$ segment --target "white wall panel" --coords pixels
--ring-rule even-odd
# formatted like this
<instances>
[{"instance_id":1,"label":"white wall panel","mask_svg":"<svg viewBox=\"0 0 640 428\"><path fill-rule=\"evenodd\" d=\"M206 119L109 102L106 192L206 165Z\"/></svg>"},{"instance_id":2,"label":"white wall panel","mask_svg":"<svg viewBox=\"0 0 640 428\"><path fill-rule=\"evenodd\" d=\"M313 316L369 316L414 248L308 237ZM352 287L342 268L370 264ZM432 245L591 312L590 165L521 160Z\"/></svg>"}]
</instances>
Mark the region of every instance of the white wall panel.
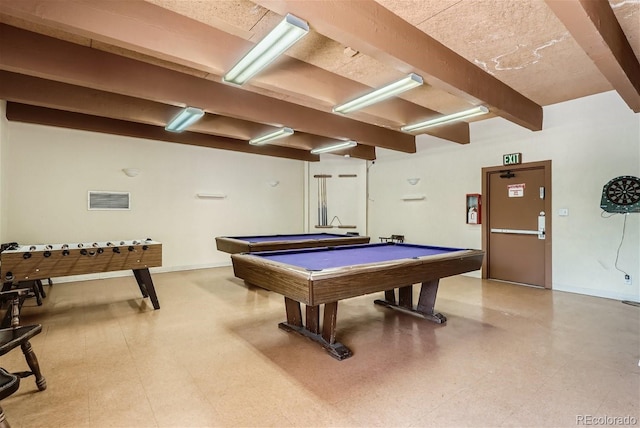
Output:
<instances>
[{"instance_id":1,"label":"white wall panel","mask_svg":"<svg viewBox=\"0 0 640 428\"><path fill-rule=\"evenodd\" d=\"M472 144L458 145L427 136L418 137L419 153L410 155L378 150L378 161L370 170L370 232L372 236L387 236L392 233L404 234L409 242L477 248L481 248L481 226L465 224L465 193L481 193L481 167L502 165L502 154L521 152L524 163L552 159L553 289L600 296L640 301L640 214L628 214L624 240L617 265L632 275L633 285L625 285L624 274L615 269L616 252L622 238L623 216L618 215L605 219L599 207L602 187L612 178L622 175L640 176L640 115L634 114L613 91L544 108L544 125L542 131L532 132L499 118L491 119L471 124ZM425 201L402 201L401 196L406 192L426 194ZM405 180L411 176L421 177L421 181L415 186L409 186ZM558 216L559 208L569 209L569 216Z\"/></svg>"},{"instance_id":2,"label":"white wall panel","mask_svg":"<svg viewBox=\"0 0 640 428\"><path fill-rule=\"evenodd\" d=\"M367 215L366 210L366 161L329 154L320 156L322 161L308 164L308 216L309 232L322 232L344 234L351 232L357 232L362 235L366 234ZM314 227L319 224L318 217L318 178L314 178L315 175L331 175L331 178L326 178L327 222L337 226L331 229L318 228ZM356 229L336 227L340 224L356 226ZM355 177L340 177L340 175L355 175Z\"/></svg>"},{"instance_id":3,"label":"white wall panel","mask_svg":"<svg viewBox=\"0 0 640 428\"><path fill-rule=\"evenodd\" d=\"M215 250L214 236L223 235L295 233L303 232L303 162L206 148L43 126L9 122L6 127L2 178L7 190L0 212L7 222L2 234L5 240L17 241L23 244L133 239L150 237L163 243L163 269L178 269L230 264L229 255ZM86 194L90 190L131 192L131 211L88 211ZM196 193L225 193L225 199L200 199ZM127 177L121 169L128 167L138 168L141 172L137 177ZM279 186L271 187L267 182L278 180Z\"/></svg>"}]
</instances>

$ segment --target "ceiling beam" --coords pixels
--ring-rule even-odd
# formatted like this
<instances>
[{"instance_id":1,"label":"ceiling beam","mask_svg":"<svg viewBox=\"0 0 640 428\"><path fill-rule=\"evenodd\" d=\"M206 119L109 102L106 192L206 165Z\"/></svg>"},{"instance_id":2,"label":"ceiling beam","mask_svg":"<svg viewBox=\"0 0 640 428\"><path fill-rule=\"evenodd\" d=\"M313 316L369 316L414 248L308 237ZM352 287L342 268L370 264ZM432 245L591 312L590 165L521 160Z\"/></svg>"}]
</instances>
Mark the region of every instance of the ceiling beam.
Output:
<instances>
[{"instance_id":1,"label":"ceiling beam","mask_svg":"<svg viewBox=\"0 0 640 428\"><path fill-rule=\"evenodd\" d=\"M416 149L414 136L323 112L233 87L131 59L41 35L2 24L0 28L0 37L3 41L0 69L149 100L177 106L188 105L201 108L210 113L277 126L289 126L294 130L341 140L350 139L364 145L377 146L414 154Z\"/></svg>"},{"instance_id":2,"label":"ceiling beam","mask_svg":"<svg viewBox=\"0 0 640 428\"><path fill-rule=\"evenodd\" d=\"M240 141L224 137L214 136L191 132L173 133L167 132L162 128L156 126L58 110L12 102L7 102L6 113L7 119L12 121L52 126L124 136L191 145L210 148L226 150L306 161L319 161L319 156L311 155L308 151L276 146L255 146L244 144Z\"/></svg>"},{"instance_id":3,"label":"ceiling beam","mask_svg":"<svg viewBox=\"0 0 640 428\"><path fill-rule=\"evenodd\" d=\"M9 101L61 110L117 119L164 127L181 109L177 107L141 99L43 79L4 71L0 71L0 98ZM248 144L249 139L260 136L278 129L266 125L215 115L208 114L188 128L190 132L194 132L231 138L239 140L238 144ZM336 142L325 137L302 133L296 133L278 145L309 151L308 150ZM352 157L370 160L375 159L375 148L362 145L347 152Z\"/></svg>"},{"instance_id":4,"label":"ceiling beam","mask_svg":"<svg viewBox=\"0 0 640 428\"><path fill-rule=\"evenodd\" d=\"M577 42L632 110L636 113L640 112L640 64L608 1L580 0L546 0L546 3L564 25Z\"/></svg>"},{"instance_id":5,"label":"ceiling beam","mask_svg":"<svg viewBox=\"0 0 640 428\"><path fill-rule=\"evenodd\" d=\"M221 82L221 76L232 67L238 59L239 53L246 52L253 46L251 42L153 4L142 1L113 1L95 0L91 2L36 0L0 1L0 12L33 23L68 32L142 54L202 71L202 75ZM371 89L367 86L305 62L287 57L284 65L282 61L252 79L243 89L251 90L253 86L278 92L291 94L295 98L309 99L314 103L323 105L327 113L335 105ZM383 103L349 115L353 119L390 127L398 130L401 126L435 116L440 113L399 98L394 98ZM470 141L468 124L463 122L444 127L430 129L426 133L449 141L466 144Z\"/></svg>"},{"instance_id":6,"label":"ceiling beam","mask_svg":"<svg viewBox=\"0 0 640 428\"><path fill-rule=\"evenodd\" d=\"M325 36L386 63L391 64L404 73L414 72L420 75L431 85L468 100L472 105L485 104L494 113L525 128L536 131L542 129L543 108L500 81L379 4L372 0L336 0L314 1L282 0L253 0L258 4L280 14L291 13L308 21L312 28Z\"/></svg>"}]
</instances>

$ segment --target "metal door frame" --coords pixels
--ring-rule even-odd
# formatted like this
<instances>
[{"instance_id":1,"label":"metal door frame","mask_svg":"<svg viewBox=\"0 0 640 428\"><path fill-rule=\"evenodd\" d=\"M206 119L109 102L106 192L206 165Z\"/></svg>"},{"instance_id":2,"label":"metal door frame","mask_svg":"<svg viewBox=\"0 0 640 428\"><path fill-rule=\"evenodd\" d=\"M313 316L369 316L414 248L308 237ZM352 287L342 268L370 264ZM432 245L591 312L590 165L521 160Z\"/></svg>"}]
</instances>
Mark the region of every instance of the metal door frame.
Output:
<instances>
[{"instance_id":1,"label":"metal door frame","mask_svg":"<svg viewBox=\"0 0 640 428\"><path fill-rule=\"evenodd\" d=\"M488 260L490 256L489 240L490 228L490 219L489 204L491 196L488 191L489 187L489 175L493 173L509 170L515 172L519 170L526 170L539 168L543 168L544 172L545 190L545 198L544 202L546 217L546 233L544 251L545 266L544 283L544 289L552 289L552 211L551 160L526 163L516 165L487 167L482 168L482 193L484 201L481 205L482 231L482 248L486 253L482 267L482 279L489 279L488 264Z\"/></svg>"}]
</instances>

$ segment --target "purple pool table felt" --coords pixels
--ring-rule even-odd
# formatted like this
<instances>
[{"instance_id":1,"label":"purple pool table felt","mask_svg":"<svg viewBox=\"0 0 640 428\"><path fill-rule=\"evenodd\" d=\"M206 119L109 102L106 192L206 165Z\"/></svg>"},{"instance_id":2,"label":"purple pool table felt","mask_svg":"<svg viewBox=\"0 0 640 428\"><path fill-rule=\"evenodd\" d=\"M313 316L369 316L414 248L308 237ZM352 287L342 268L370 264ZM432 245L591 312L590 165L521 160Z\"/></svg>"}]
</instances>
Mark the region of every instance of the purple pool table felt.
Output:
<instances>
[{"instance_id":1,"label":"purple pool table felt","mask_svg":"<svg viewBox=\"0 0 640 428\"><path fill-rule=\"evenodd\" d=\"M371 263L378 263L404 259L413 259L464 250L457 248L416 245L410 244L398 244L380 243L378 244L365 244L339 247L263 252L252 253L254 255L269 260L304 268L310 271L315 271Z\"/></svg>"}]
</instances>

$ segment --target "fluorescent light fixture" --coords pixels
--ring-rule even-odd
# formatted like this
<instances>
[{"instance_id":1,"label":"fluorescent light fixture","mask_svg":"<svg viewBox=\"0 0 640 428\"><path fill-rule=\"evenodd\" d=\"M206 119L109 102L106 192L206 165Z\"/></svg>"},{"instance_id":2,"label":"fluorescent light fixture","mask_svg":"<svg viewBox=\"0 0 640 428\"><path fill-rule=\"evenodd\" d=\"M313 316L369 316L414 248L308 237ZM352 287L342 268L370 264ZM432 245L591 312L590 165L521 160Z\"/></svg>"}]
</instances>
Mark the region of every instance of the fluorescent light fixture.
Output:
<instances>
[{"instance_id":1,"label":"fluorescent light fixture","mask_svg":"<svg viewBox=\"0 0 640 428\"><path fill-rule=\"evenodd\" d=\"M204 111L202 109L191 107L186 107L175 117L166 125L165 130L173 132L180 132L198 120L204 115Z\"/></svg>"},{"instance_id":2,"label":"fluorescent light fixture","mask_svg":"<svg viewBox=\"0 0 640 428\"><path fill-rule=\"evenodd\" d=\"M311 154L315 154L326 153L357 146L357 143L354 141L344 141L339 143L314 149L311 150Z\"/></svg>"},{"instance_id":3,"label":"fluorescent light fixture","mask_svg":"<svg viewBox=\"0 0 640 428\"><path fill-rule=\"evenodd\" d=\"M301 38L308 33L309 29L308 23L290 14L287 14L283 20L268 34L249 51L223 78L223 82L238 85L242 85L248 80L278 57Z\"/></svg>"},{"instance_id":4,"label":"fluorescent light fixture","mask_svg":"<svg viewBox=\"0 0 640 428\"><path fill-rule=\"evenodd\" d=\"M342 104L338 105L333 108L333 112L345 114L384 100L391 97L423 84L423 80L421 76L411 73L407 77L370 92L362 96Z\"/></svg>"},{"instance_id":5,"label":"fluorescent light fixture","mask_svg":"<svg viewBox=\"0 0 640 428\"><path fill-rule=\"evenodd\" d=\"M295 132L290 128L284 127L276 131L269 133L260 137L251 140L248 142L252 145L259 145L264 144L271 141L282 138L287 137L293 134Z\"/></svg>"},{"instance_id":6,"label":"fluorescent light fixture","mask_svg":"<svg viewBox=\"0 0 640 428\"><path fill-rule=\"evenodd\" d=\"M411 132L425 129L431 127L441 125L460 120L488 113L489 109L484 106L479 106L474 108L460 112L425 121L401 127L402 132Z\"/></svg>"}]
</instances>

